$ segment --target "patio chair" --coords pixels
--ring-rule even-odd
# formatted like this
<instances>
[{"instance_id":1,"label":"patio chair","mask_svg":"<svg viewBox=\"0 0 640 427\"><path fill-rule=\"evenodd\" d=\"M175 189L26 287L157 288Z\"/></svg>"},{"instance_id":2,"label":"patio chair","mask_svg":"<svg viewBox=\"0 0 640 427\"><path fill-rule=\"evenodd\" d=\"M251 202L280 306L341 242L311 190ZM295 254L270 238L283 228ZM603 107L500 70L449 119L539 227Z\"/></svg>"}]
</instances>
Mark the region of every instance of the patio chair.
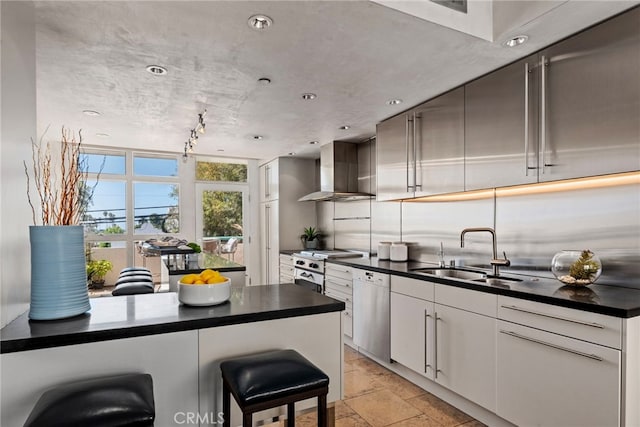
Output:
<instances>
[{"instance_id":1,"label":"patio chair","mask_svg":"<svg viewBox=\"0 0 640 427\"><path fill-rule=\"evenodd\" d=\"M221 254L227 254L227 258L230 260L234 260L236 249L237 251L238 239L234 237L232 237L224 244L220 247L220 250Z\"/></svg>"}]
</instances>

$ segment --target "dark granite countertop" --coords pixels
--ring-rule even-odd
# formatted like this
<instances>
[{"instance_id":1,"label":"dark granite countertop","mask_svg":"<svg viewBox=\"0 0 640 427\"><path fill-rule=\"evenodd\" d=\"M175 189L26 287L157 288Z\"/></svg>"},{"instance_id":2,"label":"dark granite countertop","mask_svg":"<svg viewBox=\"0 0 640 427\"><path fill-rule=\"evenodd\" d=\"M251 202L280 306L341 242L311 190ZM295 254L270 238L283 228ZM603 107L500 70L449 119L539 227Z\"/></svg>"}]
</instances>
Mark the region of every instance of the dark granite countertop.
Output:
<instances>
[{"instance_id":1,"label":"dark granite countertop","mask_svg":"<svg viewBox=\"0 0 640 427\"><path fill-rule=\"evenodd\" d=\"M292 284L259 286L232 286L230 301L217 306L201 307L186 306L181 304L176 293L160 293L90 299L91 311L76 317L52 321L30 321L26 312L0 330L1 354L7 353L117 339L191 330L340 311L345 309L344 303Z\"/></svg>"},{"instance_id":2,"label":"dark granite countertop","mask_svg":"<svg viewBox=\"0 0 640 427\"><path fill-rule=\"evenodd\" d=\"M417 273L411 271L417 268L434 268L436 265L412 261L406 262L393 262L380 260L375 257L367 258L331 259L327 262L345 265L368 270L398 275L453 286L529 300L618 317L625 318L640 316L640 289L630 288L601 283L579 288L563 285L558 280L537 276L535 272L516 270L517 273L506 268L501 271L501 276L516 278L522 281L508 281L504 280L494 284L474 282L467 280L454 279Z\"/></svg>"},{"instance_id":3,"label":"dark granite countertop","mask_svg":"<svg viewBox=\"0 0 640 427\"><path fill-rule=\"evenodd\" d=\"M175 262L168 258L163 260L167 266L170 275L198 274L206 269L213 269L221 272L238 271L246 271L246 266L231 261L221 256L205 253L201 253L196 255L190 255L183 268L178 268Z\"/></svg>"}]
</instances>

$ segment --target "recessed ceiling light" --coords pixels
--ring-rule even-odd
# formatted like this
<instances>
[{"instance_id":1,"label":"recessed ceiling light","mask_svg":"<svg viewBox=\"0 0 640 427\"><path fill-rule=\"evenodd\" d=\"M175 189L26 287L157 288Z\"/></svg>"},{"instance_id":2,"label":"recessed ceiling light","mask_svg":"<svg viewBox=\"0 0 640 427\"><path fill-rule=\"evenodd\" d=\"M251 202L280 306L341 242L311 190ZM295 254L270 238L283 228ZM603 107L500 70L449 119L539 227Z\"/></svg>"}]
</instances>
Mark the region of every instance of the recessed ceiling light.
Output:
<instances>
[{"instance_id":1,"label":"recessed ceiling light","mask_svg":"<svg viewBox=\"0 0 640 427\"><path fill-rule=\"evenodd\" d=\"M528 36L526 35L520 35L512 38L508 40L503 44L508 47L514 47L520 45L524 43L528 40Z\"/></svg>"},{"instance_id":2,"label":"recessed ceiling light","mask_svg":"<svg viewBox=\"0 0 640 427\"><path fill-rule=\"evenodd\" d=\"M83 110L83 114L87 115L88 116L100 116L101 114L100 112L92 110Z\"/></svg>"},{"instance_id":3,"label":"recessed ceiling light","mask_svg":"<svg viewBox=\"0 0 640 427\"><path fill-rule=\"evenodd\" d=\"M222 149L217 149L217 152L223 152L226 150Z\"/></svg>"},{"instance_id":4,"label":"recessed ceiling light","mask_svg":"<svg viewBox=\"0 0 640 427\"><path fill-rule=\"evenodd\" d=\"M317 141L313 140L315 141L310 141L309 144L311 145L315 145L319 144L319 141Z\"/></svg>"},{"instance_id":5,"label":"recessed ceiling light","mask_svg":"<svg viewBox=\"0 0 640 427\"><path fill-rule=\"evenodd\" d=\"M265 85L267 85L271 83L271 79L264 77L258 79L258 83Z\"/></svg>"},{"instance_id":6,"label":"recessed ceiling light","mask_svg":"<svg viewBox=\"0 0 640 427\"><path fill-rule=\"evenodd\" d=\"M264 137L260 135L257 135L253 136L253 139L256 140L262 140L263 138Z\"/></svg>"},{"instance_id":7,"label":"recessed ceiling light","mask_svg":"<svg viewBox=\"0 0 640 427\"><path fill-rule=\"evenodd\" d=\"M316 98L317 96L316 94L312 93L305 93L301 95L304 100L312 100Z\"/></svg>"},{"instance_id":8,"label":"recessed ceiling light","mask_svg":"<svg viewBox=\"0 0 640 427\"><path fill-rule=\"evenodd\" d=\"M164 67L157 65L149 65L146 67L146 71L154 75L163 75L167 74L167 69Z\"/></svg>"},{"instance_id":9,"label":"recessed ceiling light","mask_svg":"<svg viewBox=\"0 0 640 427\"><path fill-rule=\"evenodd\" d=\"M96 137L102 138L106 138L110 137L110 135L106 133L95 133Z\"/></svg>"},{"instance_id":10,"label":"recessed ceiling light","mask_svg":"<svg viewBox=\"0 0 640 427\"><path fill-rule=\"evenodd\" d=\"M290 156L294 156L295 154L295 152L289 152L288 155Z\"/></svg>"},{"instance_id":11,"label":"recessed ceiling light","mask_svg":"<svg viewBox=\"0 0 640 427\"><path fill-rule=\"evenodd\" d=\"M397 105L402 103L404 101L401 99L394 99L387 101L387 104L390 105Z\"/></svg>"},{"instance_id":12,"label":"recessed ceiling light","mask_svg":"<svg viewBox=\"0 0 640 427\"><path fill-rule=\"evenodd\" d=\"M258 14L251 16L248 20L248 25L252 28L258 30L265 30L273 24L273 20L269 17L265 15Z\"/></svg>"},{"instance_id":13,"label":"recessed ceiling light","mask_svg":"<svg viewBox=\"0 0 640 427\"><path fill-rule=\"evenodd\" d=\"M341 130L346 130L350 129L350 126L348 125L344 125L339 128Z\"/></svg>"}]
</instances>

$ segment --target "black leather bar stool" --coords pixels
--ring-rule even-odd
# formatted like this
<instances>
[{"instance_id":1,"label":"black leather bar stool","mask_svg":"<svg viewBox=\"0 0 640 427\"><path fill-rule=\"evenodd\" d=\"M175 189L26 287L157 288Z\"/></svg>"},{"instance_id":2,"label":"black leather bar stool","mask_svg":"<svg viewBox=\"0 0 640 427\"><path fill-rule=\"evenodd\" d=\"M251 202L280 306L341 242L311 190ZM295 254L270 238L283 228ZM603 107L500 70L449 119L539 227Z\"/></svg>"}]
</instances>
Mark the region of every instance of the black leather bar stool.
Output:
<instances>
[{"instance_id":1,"label":"black leather bar stool","mask_svg":"<svg viewBox=\"0 0 640 427\"><path fill-rule=\"evenodd\" d=\"M220 365L223 382L223 397L224 427L230 427L230 395L233 395L243 414L243 427L252 427L252 413L263 410L287 404L288 427L295 427L295 402L314 397L318 398L318 426L327 427L327 399L329 378L326 374L297 352L293 350L278 350L224 361Z\"/></svg>"},{"instance_id":2,"label":"black leather bar stool","mask_svg":"<svg viewBox=\"0 0 640 427\"><path fill-rule=\"evenodd\" d=\"M30 414L24 425L26 427L109 427L132 426L140 427L153 426L155 417L155 409L152 378L149 374L127 374L93 379L70 383L49 390L42 394Z\"/></svg>"}]
</instances>

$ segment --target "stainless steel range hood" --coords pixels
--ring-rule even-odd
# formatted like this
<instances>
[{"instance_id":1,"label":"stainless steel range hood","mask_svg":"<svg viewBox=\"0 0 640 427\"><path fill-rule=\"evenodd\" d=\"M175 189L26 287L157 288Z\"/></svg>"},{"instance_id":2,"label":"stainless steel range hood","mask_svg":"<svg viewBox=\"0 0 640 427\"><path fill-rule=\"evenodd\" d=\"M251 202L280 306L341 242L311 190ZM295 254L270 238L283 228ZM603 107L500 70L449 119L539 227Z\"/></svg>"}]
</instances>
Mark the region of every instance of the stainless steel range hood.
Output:
<instances>
[{"instance_id":1,"label":"stainless steel range hood","mask_svg":"<svg viewBox=\"0 0 640 427\"><path fill-rule=\"evenodd\" d=\"M357 145L352 143L342 142L335 142L321 146L320 165L320 177L321 187L319 191L308 194L299 199L299 201L326 201L339 200L344 201L370 199L375 196L373 194L358 191L358 160Z\"/></svg>"}]
</instances>

